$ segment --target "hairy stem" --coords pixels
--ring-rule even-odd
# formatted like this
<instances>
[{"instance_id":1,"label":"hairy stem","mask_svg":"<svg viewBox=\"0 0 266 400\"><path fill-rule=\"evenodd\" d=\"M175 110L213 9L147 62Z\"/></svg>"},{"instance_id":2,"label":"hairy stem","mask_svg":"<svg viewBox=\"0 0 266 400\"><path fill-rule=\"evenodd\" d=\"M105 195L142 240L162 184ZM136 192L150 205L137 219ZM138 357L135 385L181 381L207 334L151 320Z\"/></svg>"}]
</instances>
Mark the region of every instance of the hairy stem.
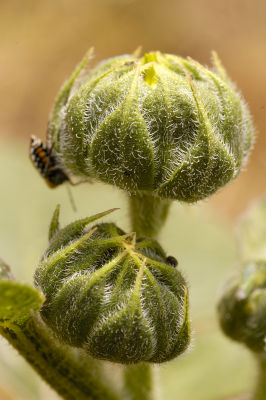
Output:
<instances>
[{"instance_id":1,"label":"hairy stem","mask_svg":"<svg viewBox=\"0 0 266 400\"><path fill-rule=\"evenodd\" d=\"M19 352L32 366L49 385L60 395L67 400L118 400L119 398L107 385L103 383L104 379L100 372L99 363L91 358L87 356L83 358L82 352L60 344L55 339L48 329L35 314L23 326L14 325L7 328L1 327L0 332Z\"/></svg>"},{"instance_id":2,"label":"hairy stem","mask_svg":"<svg viewBox=\"0 0 266 400\"><path fill-rule=\"evenodd\" d=\"M153 378L153 372L150 364L144 363L137 363L139 364L130 365L126 366L124 374L125 380L125 386L128 397L131 400L151 400L154 398L153 389L154 385Z\"/></svg>"},{"instance_id":3,"label":"hairy stem","mask_svg":"<svg viewBox=\"0 0 266 400\"><path fill-rule=\"evenodd\" d=\"M168 200L161 199L150 194L138 192L140 193L129 195L129 203L131 224L132 230L137 233L137 237L144 236L153 237L157 237L163 225L166 220L171 202ZM126 366L124 372L125 386L128 397L131 400L152 400L154 397L154 387L153 370L151 364L145 363L138 363L138 364Z\"/></svg>"},{"instance_id":4,"label":"hairy stem","mask_svg":"<svg viewBox=\"0 0 266 400\"><path fill-rule=\"evenodd\" d=\"M266 356L265 354L263 355L258 357L259 371L259 373L256 388L253 400L265 400L266 398Z\"/></svg>"},{"instance_id":5,"label":"hairy stem","mask_svg":"<svg viewBox=\"0 0 266 400\"><path fill-rule=\"evenodd\" d=\"M150 194L143 193L139 193L129 196L129 202L131 223L133 231L137 232L137 236L141 236L156 237L159 233L168 215L169 207L171 203L169 200L161 199Z\"/></svg>"}]
</instances>

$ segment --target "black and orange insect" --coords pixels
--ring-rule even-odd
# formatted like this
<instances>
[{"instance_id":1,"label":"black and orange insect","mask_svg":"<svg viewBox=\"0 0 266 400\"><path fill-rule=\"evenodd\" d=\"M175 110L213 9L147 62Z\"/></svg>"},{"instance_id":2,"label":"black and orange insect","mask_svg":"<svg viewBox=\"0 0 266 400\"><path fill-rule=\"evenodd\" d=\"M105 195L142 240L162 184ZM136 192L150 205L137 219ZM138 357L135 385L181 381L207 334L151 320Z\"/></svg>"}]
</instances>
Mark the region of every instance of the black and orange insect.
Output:
<instances>
[{"instance_id":1,"label":"black and orange insect","mask_svg":"<svg viewBox=\"0 0 266 400\"><path fill-rule=\"evenodd\" d=\"M52 146L44 143L39 139L34 136L31 136L30 153L30 157L35 167L41 175L45 180L49 187L54 188L63 183L70 180L60 165L57 158Z\"/></svg>"}]
</instances>

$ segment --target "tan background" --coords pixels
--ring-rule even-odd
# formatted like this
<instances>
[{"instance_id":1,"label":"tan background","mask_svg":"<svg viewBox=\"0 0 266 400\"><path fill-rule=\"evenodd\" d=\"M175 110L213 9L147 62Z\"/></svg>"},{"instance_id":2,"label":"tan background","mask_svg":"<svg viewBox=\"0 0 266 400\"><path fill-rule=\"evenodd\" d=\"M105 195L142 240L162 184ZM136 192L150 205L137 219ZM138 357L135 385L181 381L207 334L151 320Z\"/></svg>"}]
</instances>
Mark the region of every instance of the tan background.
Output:
<instances>
[{"instance_id":1,"label":"tan background","mask_svg":"<svg viewBox=\"0 0 266 400\"><path fill-rule=\"evenodd\" d=\"M49 111L55 95L63 80L67 77L89 47L94 45L96 55L95 62L104 58L133 51L139 45L143 45L143 51L156 50L192 57L204 64L209 64L211 50L215 49L220 56L230 76L241 90L250 107L258 133L255 150L252 155L247 170L236 181L210 200L210 204L216 207L230 217L239 214L251 200L265 190L266 176L266 27L266 2L262 0L184 0L178 1L168 0L46 0L0 0L0 66L1 86L0 109L0 135L27 140L32 132L44 138Z\"/></svg>"}]
</instances>

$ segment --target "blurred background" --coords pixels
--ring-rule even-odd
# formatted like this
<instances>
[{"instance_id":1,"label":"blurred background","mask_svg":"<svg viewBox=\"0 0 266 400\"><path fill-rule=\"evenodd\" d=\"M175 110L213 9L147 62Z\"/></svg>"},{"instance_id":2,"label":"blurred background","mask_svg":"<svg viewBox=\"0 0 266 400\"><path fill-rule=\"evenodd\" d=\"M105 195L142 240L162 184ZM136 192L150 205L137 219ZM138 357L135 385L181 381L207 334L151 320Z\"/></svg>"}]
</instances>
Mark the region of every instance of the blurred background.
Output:
<instances>
[{"instance_id":1,"label":"blurred background","mask_svg":"<svg viewBox=\"0 0 266 400\"><path fill-rule=\"evenodd\" d=\"M63 224L74 218L65 187L50 191L28 161L29 136L33 133L45 140L48 116L58 89L90 46L95 48L94 63L106 58L134 51L140 45L144 52L154 50L192 57L205 65L210 65L211 50L216 50L232 80L236 83L250 107L257 133L257 139L247 167L235 181L207 200L196 206L185 208L174 203L171 216L162 234L162 243L170 253L176 256L190 283L194 338L194 343L189 353L178 360L162 367L163 398L170 400L220 400L234 396L252 387L255 376L253 361L247 352L239 346L230 342L219 333L215 319L215 303L222 283L230 271L237 267L237 251L234 240L233 228L237 219L254 199L265 193L266 185L266 4L265 0L236 0L226 1L204 0L22 0L0 0L0 202L0 254L12 267L17 277L26 282L31 282L34 266L45 246L48 221L56 204L62 203ZM0 400L18 399L22 400L55 399L54 395L4 341L0 339ZM73 192L78 209L78 216L84 216L112 207L122 207L114 218L125 230L128 224L126 204L122 194L114 189L96 184L76 188Z\"/></svg>"}]
</instances>

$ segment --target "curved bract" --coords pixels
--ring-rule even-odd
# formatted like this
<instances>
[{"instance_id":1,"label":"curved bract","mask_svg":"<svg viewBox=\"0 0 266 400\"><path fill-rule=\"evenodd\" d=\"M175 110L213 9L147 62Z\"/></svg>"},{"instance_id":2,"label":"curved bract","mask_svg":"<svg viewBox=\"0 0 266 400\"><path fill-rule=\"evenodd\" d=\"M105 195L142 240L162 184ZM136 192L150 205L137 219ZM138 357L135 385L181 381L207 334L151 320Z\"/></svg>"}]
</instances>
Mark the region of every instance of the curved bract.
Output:
<instances>
[{"instance_id":1,"label":"curved bract","mask_svg":"<svg viewBox=\"0 0 266 400\"><path fill-rule=\"evenodd\" d=\"M227 335L233 339L244 343L252 350L257 353L265 353L266 349L266 287L266 261L258 261L256 262L248 263L243 269L239 278L226 291L219 303L218 308L219 317L222 328Z\"/></svg>"},{"instance_id":2,"label":"curved bract","mask_svg":"<svg viewBox=\"0 0 266 400\"><path fill-rule=\"evenodd\" d=\"M91 178L115 185L130 192L145 191L161 197L189 202L194 202L209 196L236 176L245 162L252 143L252 124L248 110L243 100L228 78L216 55L214 55L215 71L209 70L193 60L157 52L145 54L142 58L132 55L120 56L104 61L89 72L85 69L88 59L87 55L59 93L53 110L48 132L51 141L64 168L72 175Z\"/></svg>"},{"instance_id":3,"label":"curved bract","mask_svg":"<svg viewBox=\"0 0 266 400\"><path fill-rule=\"evenodd\" d=\"M94 357L122 363L135 363L141 361L148 361L158 363L172 359L187 349L190 337L190 326L188 314L188 293L185 281L181 274L172 264L168 264L165 253L156 241L148 238L137 239L134 233L126 234L113 223L100 223L92 226L93 217L77 221L60 230L56 228L58 224L58 212L56 212L51 225L50 234L50 243L35 273L35 285L43 291L46 299L41 311L42 317L61 340L73 346L81 347Z\"/></svg>"}]
</instances>

